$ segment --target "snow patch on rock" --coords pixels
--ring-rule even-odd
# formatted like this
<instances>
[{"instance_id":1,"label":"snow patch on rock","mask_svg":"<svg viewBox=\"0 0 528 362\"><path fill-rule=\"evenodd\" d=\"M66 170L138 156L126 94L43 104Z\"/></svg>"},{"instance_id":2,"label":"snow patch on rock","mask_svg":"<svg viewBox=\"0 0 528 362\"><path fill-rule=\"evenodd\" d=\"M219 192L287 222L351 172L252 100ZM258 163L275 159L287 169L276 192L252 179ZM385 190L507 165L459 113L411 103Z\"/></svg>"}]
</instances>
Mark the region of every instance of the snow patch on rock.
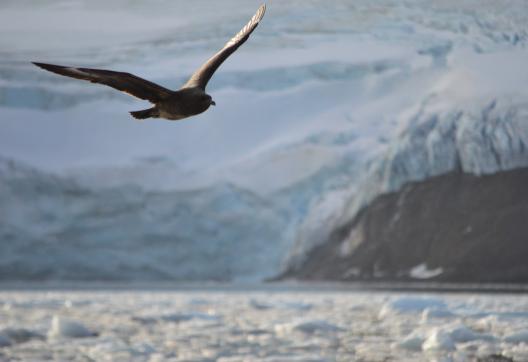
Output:
<instances>
[{"instance_id":1,"label":"snow patch on rock","mask_svg":"<svg viewBox=\"0 0 528 362\"><path fill-rule=\"evenodd\" d=\"M416 279L428 279L433 278L442 274L443 273L443 269L441 267L433 269L428 269L426 264L422 263L412 268L409 272L409 276Z\"/></svg>"}]
</instances>

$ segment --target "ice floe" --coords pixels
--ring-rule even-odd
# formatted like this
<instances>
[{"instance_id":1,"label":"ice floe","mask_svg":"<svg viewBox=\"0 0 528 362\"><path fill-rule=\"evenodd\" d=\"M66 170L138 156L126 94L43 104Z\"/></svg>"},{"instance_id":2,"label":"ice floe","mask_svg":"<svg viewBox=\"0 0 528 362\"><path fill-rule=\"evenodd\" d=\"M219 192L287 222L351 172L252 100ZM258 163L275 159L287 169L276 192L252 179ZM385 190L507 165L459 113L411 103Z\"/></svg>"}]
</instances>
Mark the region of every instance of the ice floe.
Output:
<instances>
[{"instance_id":1,"label":"ice floe","mask_svg":"<svg viewBox=\"0 0 528 362\"><path fill-rule=\"evenodd\" d=\"M43 340L46 337L36 332L28 329L20 328L6 328L1 330L0 331L0 335L5 339L7 339L10 343L14 344L19 343L23 343L33 339Z\"/></svg>"},{"instance_id":2,"label":"ice floe","mask_svg":"<svg viewBox=\"0 0 528 362\"><path fill-rule=\"evenodd\" d=\"M308 320L306 321L300 321L291 323L279 324L275 326L275 331L280 334L289 333L293 331L301 332L307 334L321 334L334 333L339 332L345 330L333 324L323 320Z\"/></svg>"},{"instance_id":3,"label":"ice floe","mask_svg":"<svg viewBox=\"0 0 528 362\"><path fill-rule=\"evenodd\" d=\"M12 344L9 338L2 333L0 333L0 347L4 347L9 346Z\"/></svg>"},{"instance_id":4,"label":"ice floe","mask_svg":"<svg viewBox=\"0 0 528 362\"><path fill-rule=\"evenodd\" d=\"M493 355L524 362L528 354L527 341L528 319L524 315L528 299L525 295L492 294L434 294L346 291L320 290L245 290L224 292L216 288L212 290L205 289L156 292L148 291L84 291L0 292L2 303L11 307L3 309L0 318L0 359L27 360L72 360L81 355L93 360L160 361L312 361L359 360L374 361L388 359L399 362L450 361L493 361ZM485 317L474 318L467 311L471 311ZM481 323L491 317L495 317L495 323Z\"/></svg>"},{"instance_id":5,"label":"ice floe","mask_svg":"<svg viewBox=\"0 0 528 362\"><path fill-rule=\"evenodd\" d=\"M390 314L413 313L420 313L427 309L434 309L439 310L447 308L445 302L440 299L428 298L400 298L386 303L381 310L379 314L379 318L384 318Z\"/></svg>"},{"instance_id":6,"label":"ice floe","mask_svg":"<svg viewBox=\"0 0 528 362\"><path fill-rule=\"evenodd\" d=\"M431 333L427 339L423 342L422 349L425 351L451 351L455 350L455 344L449 333L440 329L434 329Z\"/></svg>"},{"instance_id":7,"label":"ice floe","mask_svg":"<svg viewBox=\"0 0 528 362\"><path fill-rule=\"evenodd\" d=\"M450 310L444 307L444 308L433 307L431 308L427 307L429 308L424 309L421 316L422 323L427 323L431 322L435 320L443 320L453 318L457 316L457 315Z\"/></svg>"},{"instance_id":8,"label":"ice floe","mask_svg":"<svg viewBox=\"0 0 528 362\"><path fill-rule=\"evenodd\" d=\"M93 331L88 328L82 323L78 321L55 315L52 320L50 328L48 332L48 338L79 338L94 337L98 335L97 333Z\"/></svg>"},{"instance_id":9,"label":"ice floe","mask_svg":"<svg viewBox=\"0 0 528 362\"><path fill-rule=\"evenodd\" d=\"M523 343L528 344L528 330L521 330L523 331L518 331L514 333L508 335L503 338L503 341L509 343L513 343L518 344Z\"/></svg>"}]
</instances>

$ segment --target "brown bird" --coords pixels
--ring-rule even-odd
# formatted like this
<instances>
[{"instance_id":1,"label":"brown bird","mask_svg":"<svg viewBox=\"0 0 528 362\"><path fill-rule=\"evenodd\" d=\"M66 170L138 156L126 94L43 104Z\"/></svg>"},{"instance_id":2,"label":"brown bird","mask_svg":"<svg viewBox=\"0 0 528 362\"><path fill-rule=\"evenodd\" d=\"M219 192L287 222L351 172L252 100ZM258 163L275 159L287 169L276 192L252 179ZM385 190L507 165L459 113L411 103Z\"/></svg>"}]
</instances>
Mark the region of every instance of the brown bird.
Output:
<instances>
[{"instance_id":1,"label":"brown bird","mask_svg":"<svg viewBox=\"0 0 528 362\"><path fill-rule=\"evenodd\" d=\"M205 111L212 105L216 105L211 96L205 92L206 85L220 65L246 41L264 16L266 8L264 3L247 24L219 51L200 67L179 90L173 91L129 73L95 69L70 67L34 62L33 64L51 72L66 76L106 85L141 99L147 100L152 103L155 107L129 113L137 119L158 118L164 118L170 120L178 120L199 114Z\"/></svg>"}]
</instances>

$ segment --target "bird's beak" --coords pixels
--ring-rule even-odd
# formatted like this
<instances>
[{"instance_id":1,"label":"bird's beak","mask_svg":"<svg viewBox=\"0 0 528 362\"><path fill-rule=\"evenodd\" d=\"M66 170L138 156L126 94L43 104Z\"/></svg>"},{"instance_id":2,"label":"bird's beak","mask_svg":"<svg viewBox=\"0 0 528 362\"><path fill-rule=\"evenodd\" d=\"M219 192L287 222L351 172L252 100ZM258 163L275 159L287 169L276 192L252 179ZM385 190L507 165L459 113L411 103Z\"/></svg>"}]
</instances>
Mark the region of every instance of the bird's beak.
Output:
<instances>
[{"instance_id":1,"label":"bird's beak","mask_svg":"<svg viewBox=\"0 0 528 362\"><path fill-rule=\"evenodd\" d=\"M215 101L211 101L211 103L210 104L214 106L216 106L216 105Z\"/></svg>"}]
</instances>

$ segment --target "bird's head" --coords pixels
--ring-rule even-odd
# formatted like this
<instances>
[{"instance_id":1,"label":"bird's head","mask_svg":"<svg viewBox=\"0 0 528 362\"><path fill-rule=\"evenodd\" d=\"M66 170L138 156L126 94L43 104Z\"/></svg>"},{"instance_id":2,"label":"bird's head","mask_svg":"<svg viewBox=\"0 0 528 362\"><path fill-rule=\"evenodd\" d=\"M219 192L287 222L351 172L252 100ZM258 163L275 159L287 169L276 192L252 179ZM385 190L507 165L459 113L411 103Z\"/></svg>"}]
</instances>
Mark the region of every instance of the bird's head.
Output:
<instances>
[{"instance_id":1,"label":"bird's head","mask_svg":"<svg viewBox=\"0 0 528 362\"><path fill-rule=\"evenodd\" d=\"M205 94L203 96L202 94L201 100L202 104L207 108L211 106L211 105L215 106L216 104L212 99L211 95Z\"/></svg>"}]
</instances>

